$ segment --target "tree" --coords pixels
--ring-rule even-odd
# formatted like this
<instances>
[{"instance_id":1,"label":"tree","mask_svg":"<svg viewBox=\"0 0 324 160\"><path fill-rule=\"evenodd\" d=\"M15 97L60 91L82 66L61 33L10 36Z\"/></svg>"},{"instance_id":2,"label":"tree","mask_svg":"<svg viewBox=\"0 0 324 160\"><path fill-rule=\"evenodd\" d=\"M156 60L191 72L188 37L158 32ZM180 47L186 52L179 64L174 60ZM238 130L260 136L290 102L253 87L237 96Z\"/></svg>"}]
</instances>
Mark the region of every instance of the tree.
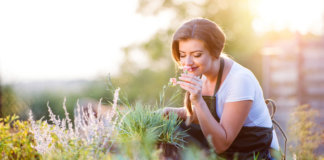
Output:
<instances>
[{"instance_id":1,"label":"tree","mask_svg":"<svg viewBox=\"0 0 324 160\"><path fill-rule=\"evenodd\" d=\"M172 38L170 32L173 33L174 30L182 24L185 20L197 17L207 18L215 22L221 26L227 36L227 40L225 48L225 52L242 62L246 62L246 64L250 64L251 62L247 63L252 55L256 53L261 44L252 28L253 14L250 5L251 0L243 0L239 1L235 0L207 0L198 2L194 1L185 1L179 2L175 0L162 0L158 1L140 0L139 5L138 12L145 15L152 14L158 14L165 11L173 12L174 14L170 28L164 31L160 31L148 41L141 46L151 45L151 48L162 48L159 55L164 55L162 51L169 50L170 42L166 46L165 43L171 41L166 41L164 37L158 38L162 35L168 36L168 40ZM151 49L143 47L150 56L158 54ZM156 41L157 38L163 41L162 45L168 48L167 50L163 48L160 43L151 43Z\"/></svg>"},{"instance_id":2,"label":"tree","mask_svg":"<svg viewBox=\"0 0 324 160\"><path fill-rule=\"evenodd\" d=\"M192 1L162 0L153 1L147 0L139 0L138 12L144 15L157 15L164 12L170 12L174 15L171 19L172 24L166 29L157 31L150 39L143 43L139 44L133 44L124 48L125 60L121 67L121 74L116 78L121 87L128 93L131 100L142 98L145 102L155 100L162 88L162 85L167 83L169 78L176 76L177 72L176 67L171 58L171 45L172 35L177 28L186 20L196 17L203 17L214 21L222 27L227 37L226 45L224 51L245 66L253 70L257 77L261 78L261 56L259 61L255 61L255 57L260 55L256 54L261 44L254 33L252 26L253 16L249 6L249 0L244 0L240 1L234 0L218 0ZM139 50L144 53L149 62L148 66L143 68L129 57L133 52Z\"/></svg>"},{"instance_id":3,"label":"tree","mask_svg":"<svg viewBox=\"0 0 324 160\"><path fill-rule=\"evenodd\" d=\"M0 118L3 117L2 114L2 89L1 80L0 82Z\"/></svg>"}]
</instances>

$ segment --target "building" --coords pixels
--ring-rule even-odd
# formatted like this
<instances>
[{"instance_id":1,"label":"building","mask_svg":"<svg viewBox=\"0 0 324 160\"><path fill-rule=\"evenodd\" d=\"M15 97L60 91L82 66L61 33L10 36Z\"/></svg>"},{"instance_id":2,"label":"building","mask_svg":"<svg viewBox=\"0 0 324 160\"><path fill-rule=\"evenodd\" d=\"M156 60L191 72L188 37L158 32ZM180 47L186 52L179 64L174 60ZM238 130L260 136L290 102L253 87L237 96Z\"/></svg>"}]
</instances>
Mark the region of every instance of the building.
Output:
<instances>
[{"instance_id":1,"label":"building","mask_svg":"<svg viewBox=\"0 0 324 160\"><path fill-rule=\"evenodd\" d=\"M324 113L324 37L316 39L310 39L302 38L297 35L294 39L278 41L267 45L262 49L263 67L263 81L262 85L264 90L264 96L275 100L277 105L277 110L275 118L279 121L283 129L287 131L287 124L289 115L295 107L304 104L309 104L311 108L319 110L319 113ZM324 116L320 116L316 121L320 126L324 126ZM319 153L324 151L324 145L321 145L318 150Z\"/></svg>"},{"instance_id":2,"label":"building","mask_svg":"<svg viewBox=\"0 0 324 160\"><path fill-rule=\"evenodd\" d=\"M279 107L293 107L302 104L309 104L312 108L319 109L324 109L324 37L316 40L305 40L298 38L291 40L287 40L274 43L267 46L262 50L263 64L263 85L265 97L269 97L276 100Z\"/></svg>"}]
</instances>

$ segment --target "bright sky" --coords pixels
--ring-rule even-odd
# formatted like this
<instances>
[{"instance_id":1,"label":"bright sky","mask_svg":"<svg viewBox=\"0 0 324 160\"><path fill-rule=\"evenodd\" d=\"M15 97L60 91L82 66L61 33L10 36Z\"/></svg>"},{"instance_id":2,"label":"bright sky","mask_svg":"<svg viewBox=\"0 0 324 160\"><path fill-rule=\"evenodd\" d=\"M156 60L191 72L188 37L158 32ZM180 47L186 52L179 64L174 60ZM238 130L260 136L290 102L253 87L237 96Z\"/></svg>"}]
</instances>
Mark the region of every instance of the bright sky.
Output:
<instances>
[{"instance_id":1,"label":"bright sky","mask_svg":"<svg viewBox=\"0 0 324 160\"><path fill-rule=\"evenodd\" d=\"M137 5L137 0L97 0L93 1L79 0L15 0L13 1L0 1L0 69L1 77L3 82L21 82L39 80L49 80L90 79L100 74L116 73L122 58L122 54L121 47L126 46L132 43L138 43L147 39L159 28L166 28L170 22L171 14L162 14L158 17L144 17L135 13ZM257 16L253 24L254 29L258 32L262 33L270 30L280 30L286 28L296 31L297 30L303 33L310 32L317 34L323 34L324 29L323 22L324 0L260 0L260 3L253 3L252 7ZM254 2L259 0L250 0Z\"/></svg>"},{"instance_id":2,"label":"bright sky","mask_svg":"<svg viewBox=\"0 0 324 160\"><path fill-rule=\"evenodd\" d=\"M260 0L259 3L252 4L254 10L257 17L254 21L253 26L256 32L260 32L260 33L272 30L276 30L279 31L287 28L292 31L298 31L302 34L306 34L308 32L319 35L324 33L324 0Z\"/></svg>"},{"instance_id":3,"label":"bright sky","mask_svg":"<svg viewBox=\"0 0 324 160\"><path fill-rule=\"evenodd\" d=\"M100 74L116 73L123 56L121 49L124 46L146 40L159 28L167 27L168 25L170 16L161 14L158 18L150 17L144 17L135 13L137 5L137 0L97 0L93 1L81 0L56 0L52 1L44 0L15 0L13 1L0 1L0 70L3 82L16 82L40 80L49 80L90 79Z\"/></svg>"}]
</instances>

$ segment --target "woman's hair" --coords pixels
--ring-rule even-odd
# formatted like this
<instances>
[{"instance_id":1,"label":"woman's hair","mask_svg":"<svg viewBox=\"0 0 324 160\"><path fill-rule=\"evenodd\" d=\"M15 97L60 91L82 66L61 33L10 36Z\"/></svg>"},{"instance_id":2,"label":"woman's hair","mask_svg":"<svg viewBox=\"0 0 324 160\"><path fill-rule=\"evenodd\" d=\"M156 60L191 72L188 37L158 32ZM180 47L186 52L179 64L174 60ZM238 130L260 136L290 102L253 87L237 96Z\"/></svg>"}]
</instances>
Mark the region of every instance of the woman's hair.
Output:
<instances>
[{"instance_id":1,"label":"woman's hair","mask_svg":"<svg viewBox=\"0 0 324 160\"><path fill-rule=\"evenodd\" d=\"M225 41L225 35L221 28L215 23L207 19L201 18L197 18L184 23L181 27L177 29L173 36L172 47L172 56L175 61L179 64L180 59L179 46L179 41L183 40L194 39L195 39L203 41L206 48L213 57L218 58L224 47Z\"/></svg>"},{"instance_id":2,"label":"woman's hair","mask_svg":"<svg viewBox=\"0 0 324 160\"><path fill-rule=\"evenodd\" d=\"M173 36L172 47L172 56L175 61L179 64L180 64L179 41L191 39L195 39L203 41L205 46L209 53L212 57L219 58L220 55L224 47L225 41L225 35L219 26L215 23L207 19L201 18L197 18L184 23L181 27L177 29ZM190 97L190 93L187 91L185 96L184 103L189 114L192 115L192 111Z\"/></svg>"}]
</instances>

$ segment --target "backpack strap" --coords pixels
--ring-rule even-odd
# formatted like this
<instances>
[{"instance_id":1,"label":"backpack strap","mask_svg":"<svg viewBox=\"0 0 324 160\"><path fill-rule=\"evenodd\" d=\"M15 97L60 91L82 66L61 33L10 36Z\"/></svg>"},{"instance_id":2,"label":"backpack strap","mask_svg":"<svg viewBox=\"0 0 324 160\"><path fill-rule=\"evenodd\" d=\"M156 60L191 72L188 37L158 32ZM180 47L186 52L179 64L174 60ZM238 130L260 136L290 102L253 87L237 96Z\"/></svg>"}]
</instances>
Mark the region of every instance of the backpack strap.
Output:
<instances>
[{"instance_id":1,"label":"backpack strap","mask_svg":"<svg viewBox=\"0 0 324 160\"><path fill-rule=\"evenodd\" d=\"M277 108L275 103L274 100L270 99L266 99L265 102L267 104L270 114L273 125L275 125L278 129L279 127L279 129L281 133L284 138L285 142L284 143L285 147L284 145L284 154L282 155L284 160L286 159L286 152L287 138L285 133L279 124L274 118L274 114L275 114ZM269 107L270 105L271 109Z\"/></svg>"}]
</instances>

